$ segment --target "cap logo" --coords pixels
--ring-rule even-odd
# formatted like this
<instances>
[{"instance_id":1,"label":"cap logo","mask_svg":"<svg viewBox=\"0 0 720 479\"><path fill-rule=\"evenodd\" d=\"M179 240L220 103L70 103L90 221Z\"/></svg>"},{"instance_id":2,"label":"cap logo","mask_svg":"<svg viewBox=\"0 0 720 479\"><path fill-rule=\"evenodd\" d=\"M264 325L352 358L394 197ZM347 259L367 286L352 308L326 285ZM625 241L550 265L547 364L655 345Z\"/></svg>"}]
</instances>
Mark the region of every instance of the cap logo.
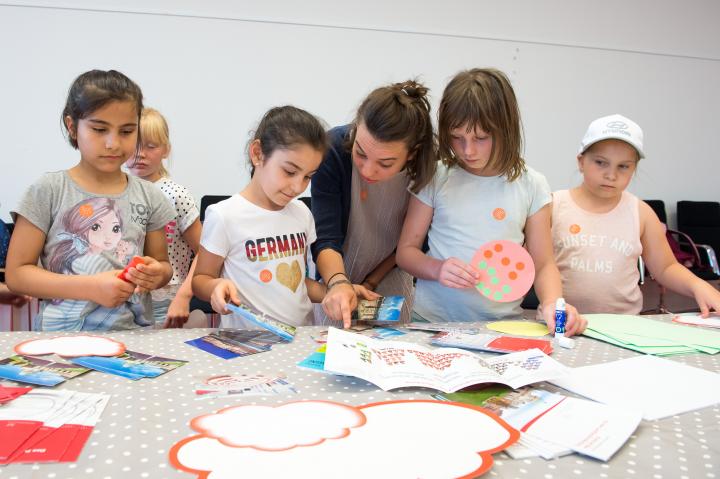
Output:
<instances>
[{"instance_id":1,"label":"cap logo","mask_svg":"<svg viewBox=\"0 0 720 479\"><path fill-rule=\"evenodd\" d=\"M621 121L612 121L607 124L607 127L613 129L627 129L628 127L629 126L625 123Z\"/></svg>"}]
</instances>

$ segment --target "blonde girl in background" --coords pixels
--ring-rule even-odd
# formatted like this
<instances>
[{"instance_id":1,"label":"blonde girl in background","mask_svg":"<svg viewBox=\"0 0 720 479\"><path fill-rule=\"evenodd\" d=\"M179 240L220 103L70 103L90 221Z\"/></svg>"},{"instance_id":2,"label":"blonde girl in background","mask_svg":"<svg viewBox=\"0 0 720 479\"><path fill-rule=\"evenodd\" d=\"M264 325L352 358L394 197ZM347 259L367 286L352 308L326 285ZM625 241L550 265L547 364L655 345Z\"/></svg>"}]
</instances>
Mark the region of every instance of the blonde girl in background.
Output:
<instances>
[{"instance_id":1,"label":"blonde girl in background","mask_svg":"<svg viewBox=\"0 0 720 479\"><path fill-rule=\"evenodd\" d=\"M161 324L165 327L182 327L189 317L189 304L193 294L191 282L194 266L193 255L198 251L202 227L199 218L199 212L194 199L187 188L172 181L164 163L171 151L168 123L160 112L151 108L143 108L140 121L141 145L137 154L129 159L126 166L132 174L155 184L170 202L174 209L175 217L164 226L169 258L173 271L173 276L167 285L152 292L153 308L156 324Z\"/></svg>"}]
</instances>

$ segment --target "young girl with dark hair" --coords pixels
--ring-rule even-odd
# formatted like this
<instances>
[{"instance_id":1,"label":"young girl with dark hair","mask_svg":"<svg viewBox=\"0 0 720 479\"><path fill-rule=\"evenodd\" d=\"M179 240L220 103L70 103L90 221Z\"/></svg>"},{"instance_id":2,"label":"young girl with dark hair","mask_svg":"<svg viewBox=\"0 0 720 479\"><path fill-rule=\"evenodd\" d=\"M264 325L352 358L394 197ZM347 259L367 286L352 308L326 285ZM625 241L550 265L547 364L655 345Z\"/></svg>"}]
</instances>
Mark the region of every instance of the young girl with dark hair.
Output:
<instances>
[{"instance_id":1,"label":"young girl with dark hair","mask_svg":"<svg viewBox=\"0 0 720 479\"><path fill-rule=\"evenodd\" d=\"M312 318L312 302L320 302L326 293L325 286L306 277L306 255L309 245L315 241L315 228L312 215L304 203L296 199L306 188L320 166L327 147L326 133L319 120L306 111L290 106L269 109L260 122L248 147L252 173L250 182L240 193L207 208L198 258L192 285L196 296L211 303L214 310L224 315L229 314L228 303L245 304L271 317L295 326L310 325ZM235 314L222 318L222 327L256 329L255 325Z\"/></svg>"},{"instance_id":2,"label":"young girl with dark hair","mask_svg":"<svg viewBox=\"0 0 720 479\"><path fill-rule=\"evenodd\" d=\"M163 226L174 217L169 203L152 184L122 173L121 166L139 147L138 128L143 96L139 87L123 74L116 71L93 70L80 75L71 86L62 118L71 145L80 152L80 162L69 170L47 173L27 190L14 214L15 226L9 250L6 278L13 292L43 298L34 326L35 330L95 330L126 329L153 325L152 308L148 292L166 284L172 273L167 257ZM129 269L126 282L117 276L133 256L141 256L144 263Z\"/></svg>"}]
</instances>

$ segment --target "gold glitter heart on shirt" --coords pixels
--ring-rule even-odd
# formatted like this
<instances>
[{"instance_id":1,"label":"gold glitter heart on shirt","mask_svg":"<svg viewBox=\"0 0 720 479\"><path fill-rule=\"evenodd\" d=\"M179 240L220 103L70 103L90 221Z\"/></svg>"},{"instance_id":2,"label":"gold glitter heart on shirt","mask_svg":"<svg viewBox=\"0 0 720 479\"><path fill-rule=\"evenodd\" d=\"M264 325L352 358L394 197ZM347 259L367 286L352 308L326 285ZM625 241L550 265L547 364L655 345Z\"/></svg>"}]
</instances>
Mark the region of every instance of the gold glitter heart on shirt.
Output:
<instances>
[{"instance_id":1,"label":"gold glitter heart on shirt","mask_svg":"<svg viewBox=\"0 0 720 479\"><path fill-rule=\"evenodd\" d=\"M279 283L287 287L294 292L296 291L302 279L302 272L298 261L294 260L289 266L287 263L280 263L276 269L276 278Z\"/></svg>"}]
</instances>

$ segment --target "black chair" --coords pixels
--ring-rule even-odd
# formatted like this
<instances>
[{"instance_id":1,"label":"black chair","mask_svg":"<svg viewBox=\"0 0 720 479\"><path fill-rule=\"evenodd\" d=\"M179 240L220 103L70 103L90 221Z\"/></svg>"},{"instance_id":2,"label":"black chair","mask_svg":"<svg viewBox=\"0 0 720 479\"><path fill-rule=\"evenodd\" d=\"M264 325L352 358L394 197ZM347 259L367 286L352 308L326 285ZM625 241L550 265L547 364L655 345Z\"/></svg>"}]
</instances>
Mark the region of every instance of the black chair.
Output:
<instances>
[{"instance_id":1,"label":"black chair","mask_svg":"<svg viewBox=\"0 0 720 479\"><path fill-rule=\"evenodd\" d=\"M193 296L190 303L190 310L192 311L198 309L207 315L210 315L210 326L214 327L217 326L218 316L209 303ZM232 195L206 195L201 198L200 209L200 217L201 224L204 220L205 212L208 206L217 203L230 197Z\"/></svg>"},{"instance_id":2,"label":"black chair","mask_svg":"<svg viewBox=\"0 0 720 479\"><path fill-rule=\"evenodd\" d=\"M720 276L720 266L718 266L717 255L720 251L720 202L706 201L677 201L677 213L678 229L692 238L698 247L705 253L707 266L712 270L715 275Z\"/></svg>"},{"instance_id":3,"label":"black chair","mask_svg":"<svg viewBox=\"0 0 720 479\"><path fill-rule=\"evenodd\" d=\"M666 225L668 242L670 243L675 242L685 254L689 254L692 259L693 265L688 268L693 274L706 281L712 281L720 278L720 274L718 274L717 267L713 268L710 266L718 264L713 251L709 246L696 243L695 239L684 232L673 230L667 228L667 217L664 200L644 200L654 211L662 223ZM664 286L660 286L659 290L658 307L643 311L642 314L666 313L669 312L665 306L665 294L666 290ZM645 275L645 267L641 257L640 265L641 271L641 279L640 283L643 284ZM683 254L681 252L677 252L675 256ZM705 261L701 251L705 253ZM681 263L683 258L677 258ZM671 250L673 246L671 243Z\"/></svg>"},{"instance_id":4,"label":"black chair","mask_svg":"<svg viewBox=\"0 0 720 479\"><path fill-rule=\"evenodd\" d=\"M304 197L298 197L297 199L301 201L312 211L311 204L311 197L307 196L302 196Z\"/></svg>"},{"instance_id":5,"label":"black chair","mask_svg":"<svg viewBox=\"0 0 720 479\"><path fill-rule=\"evenodd\" d=\"M205 214L207 207L213 204L217 203L230 197L232 195L206 195L201 198L200 210L200 214L199 218L202 224L204 220Z\"/></svg>"}]
</instances>

